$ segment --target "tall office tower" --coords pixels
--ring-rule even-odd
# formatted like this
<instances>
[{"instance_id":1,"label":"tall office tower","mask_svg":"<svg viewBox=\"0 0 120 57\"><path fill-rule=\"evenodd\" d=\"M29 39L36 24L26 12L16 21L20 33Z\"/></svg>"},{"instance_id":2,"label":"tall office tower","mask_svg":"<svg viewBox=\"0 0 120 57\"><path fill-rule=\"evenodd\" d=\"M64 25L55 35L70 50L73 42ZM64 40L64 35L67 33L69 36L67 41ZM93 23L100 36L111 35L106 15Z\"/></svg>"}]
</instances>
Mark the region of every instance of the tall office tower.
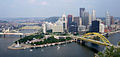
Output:
<instances>
[{"instance_id":1,"label":"tall office tower","mask_svg":"<svg viewBox=\"0 0 120 57\"><path fill-rule=\"evenodd\" d=\"M96 20L94 20L93 22L92 20L92 25L90 31L93 32L99 32L99 30L100 24L99 26L100 22Z\"/></svg>"},{"instance_id":2,"label":"tall office tower","mask_svg":"<svg viewBox=\"0 0 120 57\"><path fill-rule=\"evenodd\" d=\"M100 22L102 21L97 20L96 20L92 21L92 23L91 30L89 31L94 32L99 32L104 33L104 24Z\"/></svg>"},{"instance_id":3,"label":"tall office tower","mask_svg":"<svg viewBox=\"0 0 120 57\"><path fill-rule=\"evenodd\" d=\"M104 32L105 27L103 23L100 23L100 27L99 30L100 28L99 32L101 33L105 33Z\"/></svg>"},{"instance_id":4,"label":"tall office tower","mask_svg":"<svg viewBox=\"0 0 120 57\"><path fill-rule=\"evenodd\" d=\"M110 15L108 11L106 13L106 17L105 24L108 26L106 27L110 26Z\"/></svg>"},{"instance_id":5,"label":"tall office tower","mask_svg":"<svg viewBox=\"0 0 120 57\"><path fill-rule=\"evenodd\" d=\"M42 23L43 33L45 33L47 32L47 24L45 22L43 25Z\"/></svg>"},{"instance_id":6,"label":"tall office tower","mask_svg":"<svg viewBox=\"0 0 120 57\"><path fill-rule=\"evenodd\" d=\"M66 31L67 29L67 19L65 14L63 14L62 17L63 23L64 21L64 27Z\"/></svg>"},{"instance_id":7,"label":"tall office tower","mask_svg":"<svg viewBox=\"0 0 120 57\"><path fill-rule=\"evenodd\" d=\"M82 24L82 18L80 18L79 23L80 21L80 27Z\"/></svg>"},{"instance_id":8,"label":"tall office tower","mask_svg":"<svg viewBox=\"0 0 120 57\"><path fill-rule=\"evenodd\" d=\"M82 18L84 16L85 8L80 8L80 17Z\"/></svg>"},{"instance_id":9,"label":"tall office tower","mask_svg":"<svg viewBox=\"0 0 120 57\"><path fill-rule=\"evenodd\" d=\"M89 15L89 25L93 24L92 23L92 18L90 14Z\"/></svg>"},{"instance_id":10,"label":"tall office tower","mask_svg":"<svg viewBox=\"0 0 120 57\"><path fill-rule=\"evenodd\" d=\"M78 28L77 23L73 22L71 23L70 24L70 25L68 29L69 32L73 34L79 33L78 32Z\"/></svg>"},{"instance_id":11,"label":"tall office tower","mask_svg":"<svg viewBox=\"0 0 120 57\"><path fill-rule=\"evenodd\" d=\"M96 20L96 11L94 10L92 10L92 13L91 17L92 21Z\"/></svg>"},{"instance_id":12,"label":"tall office tower","mask_svg":"<svg viewBox=\"0 0 120 57\"><path fill-rule=\"evenodd\" d=\"M73 16L72 15L68 15L67 20L67 28L69 28L69 27L72 22Z\"/></svg>"},{"instance_id":13,"label":"tall office tower","mask_svg":"<svg viewBox=\"0 0 120 57\"><path fill-rule=\"evenodd\" d=\"M73 22L77 23L77 26L81 25L80 24L80 18L78 17L74 17L73 20L74 18Z\"/></svg>"},{"instance_id":14,"label":"tall office tower","mask_svg":"<svg viewBox=\"0 0 120 57\"><path fill-rule=\"evenodd\" d=\"M61 17L59 20L54 23L52 30L52 32L61 32L61 33L65 31L64 28L65 28L63 19Z\"/></svg>"},{"instance_id":15,"label":"tall office tower","mask_svg":"<svg viewBox=\"0 0 120 57\"><path fill-rule=\"evenodd\" d=\"M110 25L113 25L114 23L114 17L112 16L110 16Z\"/></svg>"},{"instance_id":16,"label":"tall office tower","mask_svg":"<svg viewBox=\"0 0 120 57\"><path fill-rule=\"evenodd\" d=\"M86 26L86 28L89 24L89 12L84 12L84 15L82 19L82 25Z\"/></svg>"}]
</instances>

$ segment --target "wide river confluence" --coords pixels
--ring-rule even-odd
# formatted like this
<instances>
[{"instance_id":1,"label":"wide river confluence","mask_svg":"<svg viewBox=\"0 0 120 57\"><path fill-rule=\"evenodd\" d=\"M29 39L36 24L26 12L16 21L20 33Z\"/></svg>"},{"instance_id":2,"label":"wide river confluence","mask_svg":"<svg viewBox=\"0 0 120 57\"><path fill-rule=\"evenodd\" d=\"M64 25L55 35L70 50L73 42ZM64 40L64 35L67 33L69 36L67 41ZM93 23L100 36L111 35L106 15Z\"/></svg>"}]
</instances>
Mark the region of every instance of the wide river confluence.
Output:
<instances>
[{"instance_id":1,"label":"wide river confluence","mask_svg":"<svg viewBox=\"0 0 120 57\"><path fill-rule=\"evenodd\" d=\"M31 50L30 52L31 49L19 50L10 50L6 48L13 43L13 41L17 40L18 38L19 40L18 36L13 37L15 36L9 36L6 38L2 38L1 36L0 41L0 57L94 57L94 52L95 54L94 49L92 49L88 47L81 45L77 43L73 43L75 42L71 43L62 45L59 45L60 47L58 50L57 45L56 46L52 46L43 48L32 49L32 52ZM117 42L120 41L120 33L117 33L110 35L108 39L112 44L117 45ZM98 49L103 49L99 47L98 47ZM90 44L87 45L92 46Z\"/></svg>"}]
</instances>

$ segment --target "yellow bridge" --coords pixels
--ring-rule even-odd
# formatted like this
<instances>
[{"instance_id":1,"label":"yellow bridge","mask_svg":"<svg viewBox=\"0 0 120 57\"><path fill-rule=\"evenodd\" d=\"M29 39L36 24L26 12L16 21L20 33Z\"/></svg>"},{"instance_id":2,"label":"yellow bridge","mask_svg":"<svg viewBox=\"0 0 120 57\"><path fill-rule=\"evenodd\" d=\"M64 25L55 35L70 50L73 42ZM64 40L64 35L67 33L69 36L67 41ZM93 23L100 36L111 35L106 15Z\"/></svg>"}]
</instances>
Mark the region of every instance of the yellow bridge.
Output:
<instances>
[{"instance_id":1,"label":"yellow bridge","mask_svg":"<svg viewBox=\"0 0 120 57\"><path fill-rule=\"evenodd\" d=\"M75 36L70 36L78 40L81 40L93 43L100 45L111 46L112 46L114 45L110 43L108 39L101 34L93 32L94 33L87 33L82 36L83 37ZM100 39L98 42L98 40L94 40L94 36Z\"/></svg>"}]
</instances>

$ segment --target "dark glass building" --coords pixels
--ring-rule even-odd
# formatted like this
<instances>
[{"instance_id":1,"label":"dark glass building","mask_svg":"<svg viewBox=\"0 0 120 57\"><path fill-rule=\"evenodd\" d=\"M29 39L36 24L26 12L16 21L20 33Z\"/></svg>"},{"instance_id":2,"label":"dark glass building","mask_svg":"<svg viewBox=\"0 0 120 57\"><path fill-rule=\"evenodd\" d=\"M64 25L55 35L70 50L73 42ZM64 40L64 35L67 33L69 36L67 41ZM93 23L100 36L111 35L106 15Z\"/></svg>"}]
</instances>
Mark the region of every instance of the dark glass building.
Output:
<instances>
[{"instance_id":1,"label":"dark glass building","mask_svg":"<svg viewBox=\"0 0 120 57\"><path fill-rule=\"evenodd\" d=\"M84 15L85 8L80 8L80 17L82 18Z\"/></svg>"},{"instance_id":2,"label":"dark glass building","mask_svg":"<svg viewBox=\"0 0 120 57\"><path fill-rule=\"evenodd\" d=\"M67 24L67 28L69 28L69 27L72 22L73 16L72 15L68 15L67 20L68 18Z\"/></svg>"},{"instance_id":3,"label":"dark glass building","mask_svg":"<svg viewBox=\"0 0 120 57\"><path fill-rule=\"evenodd\" d=\"M78 32L78 28L77 23L73 22L72 22L69 27L69 32L73 34L79 33Z\"/></svg>"},{"instance_id":4,"label":"dark glass building","mask_svg":"<svg viewBox=\"0 0 120 57\"><path fill-rule=\"evenodd\" d=\"M114 17L112 16L110 16L110 25L113 25L114 23Z\"/></svg>"},{"instance_id":5,"label":"dark glass building","mask_svg":"<svg viewBox=\"0 0 120 57\"><path fill-rule=\"evenodd\" d=\"M93 32L99 32L100 30L100 21L94 20L96 21L92 21L92 25L90 31Z\"/></svg>"},{"instance_id":6,"label":"dark glass building","mask_svg":"<svg viewBox=\"0 0 120 57\"><path fill-rule=\"evenodd\" d=\"M74 20L73 21L78 24L77 25L78 27L80 24L80 18L78 17L74 17Z\"/></svg>"}]
</instances>

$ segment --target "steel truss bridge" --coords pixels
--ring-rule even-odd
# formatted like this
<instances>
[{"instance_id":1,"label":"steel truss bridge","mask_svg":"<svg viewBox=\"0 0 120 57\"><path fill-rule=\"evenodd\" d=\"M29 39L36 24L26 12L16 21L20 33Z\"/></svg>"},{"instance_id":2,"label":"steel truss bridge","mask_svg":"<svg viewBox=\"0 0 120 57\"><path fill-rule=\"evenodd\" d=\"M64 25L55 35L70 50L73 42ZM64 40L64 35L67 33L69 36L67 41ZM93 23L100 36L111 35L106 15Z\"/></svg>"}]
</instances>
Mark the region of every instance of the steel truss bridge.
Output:
<instances>
[{"instance_id":1,"label":"steel truss bridge","mask_svg":"<svg viewBox=\"0 0 120 57\"><path fill-rule=\"evenodd\" d=\"M100 45L109 46L119 47L120 46L115 46L112 44L111 44L109 40L101 34L93 32L91 33L87 33L82 36L83 37L77 36L73 36L72 34L71 38L72 37L76 40L80 40L84 41L89 42ZM100 39L101 40L95 40L94 37L96 37Z\"/></svg>"}]
</instances>

